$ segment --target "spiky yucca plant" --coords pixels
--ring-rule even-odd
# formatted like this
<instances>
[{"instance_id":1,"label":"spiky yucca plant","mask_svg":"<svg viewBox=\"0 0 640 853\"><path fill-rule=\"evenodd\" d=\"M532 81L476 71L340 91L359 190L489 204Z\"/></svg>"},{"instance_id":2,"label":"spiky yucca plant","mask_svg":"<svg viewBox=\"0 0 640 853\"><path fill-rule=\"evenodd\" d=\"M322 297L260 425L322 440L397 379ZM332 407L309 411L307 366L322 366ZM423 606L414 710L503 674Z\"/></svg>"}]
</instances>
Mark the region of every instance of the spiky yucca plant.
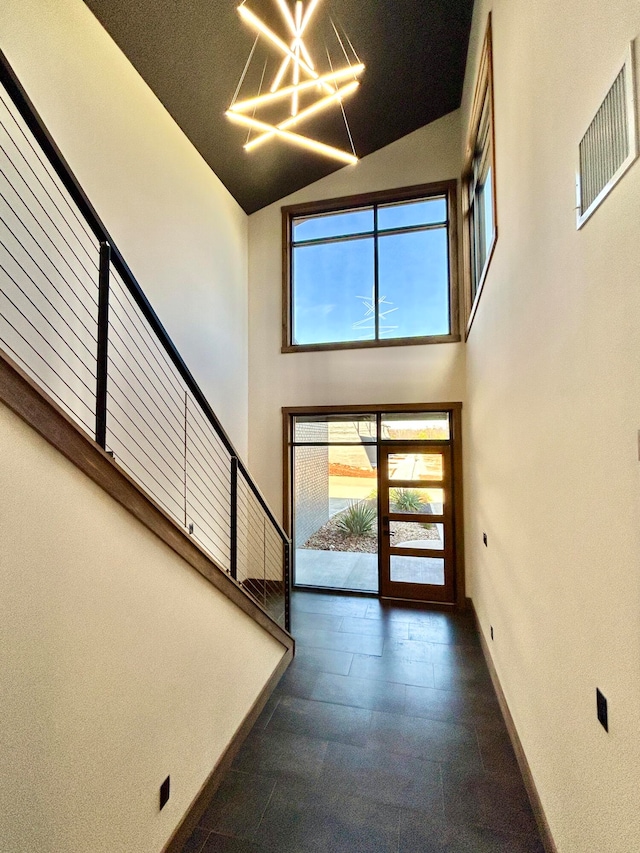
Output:
<instances>
[{"instance_id":1,"label":"spiky yucca plant","mask_svg":"<svg viewBox=\"0 0 640 853\"><path fill-rule=\"evenodd\" d=\"M390 491L390 500L397 511L404 512L414 513L423 512L429 512L429 508L422 501L419 493L412 489L397 488Z\"/></svg>"},{"instance_id":2,"label":"spiky yucca plant","mask_svg":"<svg viewBox=\"0 0 640 853\"><path fill-rule=\"evenodd\" d=\"M377 519L377 512L375 507L365 501L352 501L347 509L343 512L336 525L339 530L346 535L364 535L371 532Z\"/></svg>"}]
</instances>

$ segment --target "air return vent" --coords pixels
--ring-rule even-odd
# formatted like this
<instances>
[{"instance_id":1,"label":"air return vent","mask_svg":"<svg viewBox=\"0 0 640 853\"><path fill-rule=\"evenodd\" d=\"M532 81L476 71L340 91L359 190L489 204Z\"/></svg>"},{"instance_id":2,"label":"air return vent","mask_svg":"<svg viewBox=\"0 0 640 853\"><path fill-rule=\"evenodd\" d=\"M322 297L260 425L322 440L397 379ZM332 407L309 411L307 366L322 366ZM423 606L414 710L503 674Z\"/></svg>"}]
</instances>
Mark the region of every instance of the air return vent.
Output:
<instances>
[{"instance_id":1,"label":"air return vent","mask_svg":"<svg viewBox=\"0 0 640 853\"><path fill-rule=\"evenodd\" d=\"M636 126L636 110L632 42L624 63L579 145L579 166L577 180L577 228L581 227L596 209L633 162L638 154Z\"/></svg>"}]
</instances>

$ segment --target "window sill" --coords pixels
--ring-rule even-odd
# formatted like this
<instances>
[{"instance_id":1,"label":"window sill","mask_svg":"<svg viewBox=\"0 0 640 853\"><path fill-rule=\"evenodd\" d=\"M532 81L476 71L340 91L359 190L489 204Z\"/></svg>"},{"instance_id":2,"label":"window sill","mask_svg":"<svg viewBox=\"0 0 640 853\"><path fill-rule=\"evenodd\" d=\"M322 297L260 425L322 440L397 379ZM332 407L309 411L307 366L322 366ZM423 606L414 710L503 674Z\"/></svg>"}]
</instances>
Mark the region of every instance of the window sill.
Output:
<instances>
[{"instance_id":1,"label":"window sill","mask_svg":"<svg viewBox=\"0 0 640 853\"><path fill-rule=\"evenodd\" d=\"M289 353L323 351L378 348L396 346L415 346L429 344L458 343L463 339L458 333L446 335L408 338L401 338L373 341L341 342L321 344L291 345L285 345L281 347L281 354Z\"/></svg>"}]
</instances>

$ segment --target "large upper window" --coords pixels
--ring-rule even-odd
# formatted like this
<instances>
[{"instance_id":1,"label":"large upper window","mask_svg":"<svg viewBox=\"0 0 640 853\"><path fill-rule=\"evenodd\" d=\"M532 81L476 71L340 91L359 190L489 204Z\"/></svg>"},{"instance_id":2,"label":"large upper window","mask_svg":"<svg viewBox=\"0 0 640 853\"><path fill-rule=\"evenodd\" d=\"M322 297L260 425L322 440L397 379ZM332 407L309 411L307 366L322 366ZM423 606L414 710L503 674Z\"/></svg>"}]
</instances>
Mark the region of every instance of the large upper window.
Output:
<instances>
[{"instance_id":1,"label":"large upper window","mask_svg":"<svg viewBox=\"0 0 640 853\"><path fill-rule=\"evenodd\" d=\"M283 220L285 247L283 351L410 344L458 340L455 235L455 181L439 184L283 208Z\"/></svg>"},{"instance_id":2,"label":"large upper window","mask_svg":"<svg viewBox=\"0 0 640 853\"><path fill-rule=\"evenodd\" d=\"M463 182L463 205L465 216L465 244L467 313L467 332L470 327L482 289L497 237L497 228L495 210L495 177L493 133L493 93L491 39L491 24L490 18L481 56L471 117L466 165Z\"/></svg>"}]
</instances>

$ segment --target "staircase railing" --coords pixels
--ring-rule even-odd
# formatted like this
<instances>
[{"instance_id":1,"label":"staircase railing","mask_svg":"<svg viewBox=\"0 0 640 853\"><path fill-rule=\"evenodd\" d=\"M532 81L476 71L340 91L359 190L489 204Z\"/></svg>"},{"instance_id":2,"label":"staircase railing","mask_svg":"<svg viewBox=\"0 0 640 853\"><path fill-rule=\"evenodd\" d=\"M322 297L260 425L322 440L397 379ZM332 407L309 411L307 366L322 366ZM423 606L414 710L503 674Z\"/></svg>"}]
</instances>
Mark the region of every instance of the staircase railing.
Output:
<instances>
[{"instance_id":1,"label":"staircase railing","mask_svg":"<svg viewBox=\"0 0 640 853\"><path fill-rule=\"evenodd\" d=\"M290 543L143 292L26 95L4 55L0 51L0 341L0 346L145 490L149 497L192 537L218 567L232 577L279 624L289 630L289 583Z\"/></svg>"}]
</instances>

